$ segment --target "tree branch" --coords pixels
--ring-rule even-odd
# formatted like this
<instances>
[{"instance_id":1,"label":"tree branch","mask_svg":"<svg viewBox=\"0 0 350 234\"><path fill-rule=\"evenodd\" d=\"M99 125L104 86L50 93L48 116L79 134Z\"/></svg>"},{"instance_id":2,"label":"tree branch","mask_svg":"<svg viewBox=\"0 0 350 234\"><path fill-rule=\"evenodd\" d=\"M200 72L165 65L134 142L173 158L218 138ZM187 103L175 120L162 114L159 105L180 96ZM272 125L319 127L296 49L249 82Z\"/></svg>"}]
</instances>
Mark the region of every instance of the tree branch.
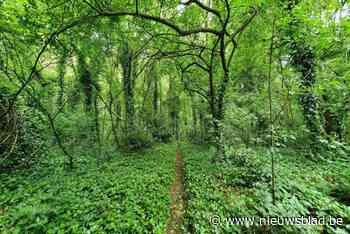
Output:
<instances>
[{"instance_id":1,"label":"tree branch","mask_svg":"<svg viewBox=\"0 0 350 234\"><path fill-rule=\"evenodd\" d=\"M244 31L247 26L251 23L254 18L258 13L258 11L255 7L251 7L251 8L253 12L249 18L245 20L237 30L233 33L232 33L231 37L234 38L239 34Z\"/></svg>"},{"instance_id":2,"label":"tree branch","mask_svg":"<svg viewBox=\"0 0 350 234\"><path fill-rule=\"evenodd\" d=\"M223 24L223 22L220 12L217 10L209 7L200 2L201 1L195 0L190 0L182 4L185 5L189 5L193 3L195 4L204 10L209 12L217 16L222 24Z\"/></svg>"},{"instance_id":3,"label":"tree branch","mask_svg":"<svg viewBox=\"0 0 350 234\"><path fill-rule=\"evenodd\" d=\"M55 38L66 31L79 25L93 21L99 18L108 17L113 17L130 16L137 17L145 19L152 21L157 22L170 28L174 30L181 36L188 36L193 34L204 33L208 33L216 35L220 35L220 32L214 29L208 28L200 28L189 30L183 30L177 25L173 23L166 19L159 17L140 13L130 12L125 12L103 12L96 15L90 16L86 16L76 20L52 33L47 39L44 43L37 56L36 57L34 64L31 69L30 73L27 78L17 92L14 94L9 107L13 106L14 102L16 101L18 97L31 81L36 70L36 68L41 57L46 50L49 45L55 40Z\"/></svg>"}]
</instances>

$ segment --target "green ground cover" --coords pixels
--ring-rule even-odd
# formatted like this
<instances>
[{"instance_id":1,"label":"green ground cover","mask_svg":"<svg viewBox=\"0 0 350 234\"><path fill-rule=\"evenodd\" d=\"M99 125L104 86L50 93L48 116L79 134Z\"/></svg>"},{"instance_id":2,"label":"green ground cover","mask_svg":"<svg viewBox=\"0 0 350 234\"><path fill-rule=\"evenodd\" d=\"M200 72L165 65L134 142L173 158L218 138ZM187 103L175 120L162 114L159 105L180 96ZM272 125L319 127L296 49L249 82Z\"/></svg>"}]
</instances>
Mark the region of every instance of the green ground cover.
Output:
<instances>
[{"instance_id":1,"label":"green ground cover","mask_svg":"<svg viewBox=\"0 0 350 234\"><path fill-rule=\"evenodd\" d=\"M350 189L350 174L349 163L341 160L325 161L313 161L295 153L283 151L276 154L277 169L276 190L277 202L273 206L270 189L270 158L267 149L236 149L217 164L210 163L215 150L184 144L181 148L185 166L185 190L187 203L184 220L184 233L320 233L349 233L350 207L347 199ZM116 153L108 160L98 160L92 155L81 153L76 162L76 168L71 171L55 166L63 163L62 158L53 152L49 158L30 170L0 175L1 184L0 205L0 233L165 233L167 220L170 213L170 189L175 173L175 145L162 145L146 151L131 154ZM239 217L300 217L302 216L333 217L342 218L343 224L338 226L298 225L273 226L269 225L258 226L230 224L224 218ZM219 216L220 225L214 225L211 221Z\"/></svg>"},{"instance_id":2,"label":"green ground cover","mask_svg":"<svg viewBox=\"0 0 350 234\"><path fill-rule=\"evenodd\" d=\"M188 199L188 204L186 217L187 221L187 229L192 233L321 233L350 233L350 210L348 198L350 189L350 168L349 163L341 161L313 161L295 153L283 151L276 155L277 167L276 192L277 200L276 205L272 204L270 189L270 158L266 149L254 150L242 149L238 150L230 157L224 158L220 164L211 164L210 160L214 152L210 150L186 145L183 149L186 179L185 183ZM256 226L227 224L224 218L237 217L302 217L300 216L331 217L341 218L344 224L337 227L329 225L325 226L313 225ZM213 225L210 221L214 218L220 217L221 225Z\"/></svg>"},{"instance_id":3,"label":"green ground cover","mask_svg":"<svg viewBox=\"0 0 350 234\"><path fill-rule=\"evenodd\" d=\"M46 166L38 166L39 170L34 169L19 173L0 175L0 233L146 233L164 233L166 222L169 215L169 207L170 201L169 190L175 171L175 145L166 145L141 153L127 155L119 153L112 156L110 160L100 164L90 156L83 154L79 155L77 168L70 172L56 166L61 159L58 155L50 154L51 159Z\"/></svg>"}]
</instances>

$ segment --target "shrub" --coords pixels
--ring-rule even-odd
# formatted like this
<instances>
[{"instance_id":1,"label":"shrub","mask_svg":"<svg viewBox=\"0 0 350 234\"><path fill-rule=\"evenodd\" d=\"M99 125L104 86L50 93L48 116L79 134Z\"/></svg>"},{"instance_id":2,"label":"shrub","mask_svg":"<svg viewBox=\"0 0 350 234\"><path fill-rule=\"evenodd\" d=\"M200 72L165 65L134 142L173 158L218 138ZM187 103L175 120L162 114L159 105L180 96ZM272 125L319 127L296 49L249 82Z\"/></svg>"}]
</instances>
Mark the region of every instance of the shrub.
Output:
<instances>
[{"instance_id":1,"label":"shrub","mask_svg":"<svg viewBox=\"0 0 350 234\"><path fill-rule=\"evenodd\" d=\"M5 114L5 117L1 119L0 124L1 133L0 136L0 171L7 171L22 167L28 167L34 163L44 151L46 143L43 138L44 127L40 123L41 115L35 111L27 109L21 111L14 106L9 112L5 101L3 98L0 102L3 104L1 109L0 114Z\"/></svg>"},{"instance_id":2,"label":"shrub","mask_svg":"<svg viewBox=\"0 0 350 234\"><path fill-rule=\"evenodd\" d=\"M122 136L122 138L120 142L120 146L126 150L129 151L135 151L140 150L151 147L153 143L152 137L150 133L144 130L141 130L137 129L135 130L134 130L130 133L125 134L125 136Z\"/></svg>"},{"instance_id":3,"label":"shrub","mask_svg":"<svg viewBox=\"0 0 350 234\"><path fill-rule=\"evenodd\" d=\"M230 148L226 150L226 154L222 161L223 165L221 168L223 180L226 185L231 186L238 186L250 188L255 186L258 183L268 183L271 179L270 173L262 161L260 160L258 155L254 151L245 148L241 148L237 150L232 150L234 149Z\"/></svg>"},{"instance_id":4,"label":"shrub","mask_svg":"<svg viewBox=\"0 0 350 234\"><path fill-rule=\"evenodd\" d=\"M156 116L154 120L153 118L152 124L150 128L150 130L155 141L162 143L168 143L171 141L172 135L171 131L169 129L169 123L166 123L168 122L164 120L164 116Z\"/></svg>"}]
</instances>

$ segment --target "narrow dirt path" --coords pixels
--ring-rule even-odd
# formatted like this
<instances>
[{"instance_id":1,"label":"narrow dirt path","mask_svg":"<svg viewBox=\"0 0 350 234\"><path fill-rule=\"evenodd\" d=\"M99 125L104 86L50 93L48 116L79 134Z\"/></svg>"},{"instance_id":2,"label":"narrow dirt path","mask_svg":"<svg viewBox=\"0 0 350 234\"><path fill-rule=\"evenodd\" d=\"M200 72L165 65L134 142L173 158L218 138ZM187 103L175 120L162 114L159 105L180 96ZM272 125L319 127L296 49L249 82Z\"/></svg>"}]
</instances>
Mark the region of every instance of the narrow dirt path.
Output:
<instances>
[{"instance_id":1,"label":"narrow dirt path","mask_svg":"<svg viewBox=\"0 0 350 234\"><path fill-rule=\"evenodd\" d=\"M183 233L182 228L184 221L184 214L186 203L184 188L184 170L182 157L179 148L177 148L176 157L176 173L174 181L171 187L171 205L170 210L171 208L170 216L167 222L166 233L169 234L179 234Z\"/></svg>"}]
</instances>

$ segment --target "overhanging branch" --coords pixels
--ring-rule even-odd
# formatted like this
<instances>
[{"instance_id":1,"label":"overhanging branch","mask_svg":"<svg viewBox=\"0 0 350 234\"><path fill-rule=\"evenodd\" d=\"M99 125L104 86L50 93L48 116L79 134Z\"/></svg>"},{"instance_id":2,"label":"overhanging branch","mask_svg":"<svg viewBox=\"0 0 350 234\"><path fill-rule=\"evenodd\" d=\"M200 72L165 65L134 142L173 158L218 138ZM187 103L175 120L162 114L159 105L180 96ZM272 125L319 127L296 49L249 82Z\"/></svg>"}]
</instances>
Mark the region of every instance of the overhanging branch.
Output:
<instances>
[{"instance_id":1,"label":"overhanging branch","mask_svg":"<svg viewBox=\"0 0 350 234\"><path fill-rule=\"evenodd\" d=\"M141 18L162 24L174 30L181 36L187 36L200 33L208 33L216 35L220 35L220 32L214 29L208 28L200 28L189 30L184 30L179 26L173 23L166 19L156 16L135 12L126 12L123 11L119 12L102 12L92 16L86 16L76 20L52 33L47 39L40 50L31 69L31 71L27 78L17 92L13 96L10 106L11 107L17 99L18 97L31 81L36 70L36 68L41 57L46 50L49 45L54 41L56 37L70 29L83 24L87 23L92 22L100 18L109 17L116 17L129 16Z\"/></svg>"}]
</instances>

